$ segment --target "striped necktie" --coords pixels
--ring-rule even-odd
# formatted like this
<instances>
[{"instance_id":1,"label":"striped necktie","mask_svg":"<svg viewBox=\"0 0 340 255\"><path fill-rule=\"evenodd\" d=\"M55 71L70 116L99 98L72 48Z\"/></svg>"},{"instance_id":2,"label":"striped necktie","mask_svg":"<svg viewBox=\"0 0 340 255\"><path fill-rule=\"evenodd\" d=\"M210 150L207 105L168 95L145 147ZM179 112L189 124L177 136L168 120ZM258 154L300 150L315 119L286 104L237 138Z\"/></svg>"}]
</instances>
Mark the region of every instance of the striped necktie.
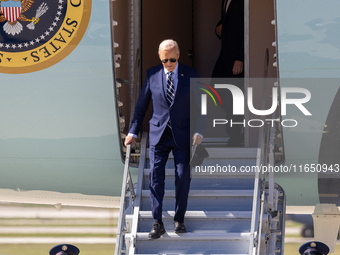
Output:
<instances>
[{"instance_id":1,"label":"striped necktie","mask_svg":"<svg viewBox=\"0 0 340 255\"><path fill-rule=\"evenodd\" d=\"M173 101L175 94L174 82L172 76L173 72L168 72L167 75L167 100L169 107Z\"/></svg>"},{"instance_id":2,"label":"striped necktie","mask_svg":"<svg viewBox=\"0 0 340 255\"><path fill-rule=\"evenodd\" d=\"M173 72L168 72L167 75L167 100L169 107L173 101L175 94L174 82L172 76ZM167 124L167 125L171 130L171 124L170 119Z\"/></svg>"}]
</instances>

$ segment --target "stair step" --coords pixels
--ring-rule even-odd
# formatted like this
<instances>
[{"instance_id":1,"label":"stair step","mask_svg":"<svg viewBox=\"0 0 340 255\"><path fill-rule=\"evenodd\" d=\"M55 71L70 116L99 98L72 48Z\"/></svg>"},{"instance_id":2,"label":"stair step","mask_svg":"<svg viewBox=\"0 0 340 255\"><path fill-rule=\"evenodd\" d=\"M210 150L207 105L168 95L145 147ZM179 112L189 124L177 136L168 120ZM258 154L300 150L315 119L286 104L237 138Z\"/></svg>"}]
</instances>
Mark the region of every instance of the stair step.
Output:
<instances>
[{"instance_id":1,"label":"stair step","mask_svg":"<svg viewBox=\"0 0 340 255\"><path fill-rule=\"evenodd\" d=\"M245 254L249 251L250 233L218 233L214 234L198 233L191 233L177 234L173 232L166 232L161 238L154 240L148 240L148 233L137 233L135 242L136 244L136 253L141 254ZM126 240L130 240L131 234L126 234Z\"/></svg>"},{"instance_id":2,"label":"stair step","mask_svg":"<svg viewBox=\"0 0 340 255\"><path fill-rule=\"evenodd\" d=\"M258 149L256 148L206 148L209 154L209 157L204 159L203 163L201 164L200 168L192 170L192 174L195 175L195 170L200 171L200 172L196 174L202 175L201 174L205 175L206 173L211 174L207 170L208 167L221 167L223 172L220 173L214 172L214 175L223 175L227 174L229 178L232 175L255 175L251 172L247 173L238 171L243 167L249 167L256 166L257 153ZM169 153L169 158L166 164L165 168L174 168L173 153ZM146 166L149 167L149 161L147 160ZM149 153L147 150L147 159ZM228 170L226 172L226 166Z\"/></svg>"},{"instance_id":3,"label":"stair step","mask_svg":"<svg viewBox=\"0 0 340 255\"><path fill-rule=\"evenodd\" d=\"M252 197L253 195L253 190L190 190L189 195L189 200L190 198L201 197L215 197L213 198L222 197ZM175 190L165 190L164 198L170 198L168 197L174 198L175 196ZM142 190L142 196L143 198L148 197L150 197L150 193L149 190Z\"/></svg>"},{"instance_id":4,"label":"stair step","mask_svg":"<svg viewBox=\"0 0 340 255\"><path fill-rule=\"evenodd\" d=\"M207 235L219 233L221 234L228 233L232 233L249 232L251 228L251 219L232 219L234 220L209 219L185 218L185 223L186 229L188 233L203 233ZM152 219L139 219L138 232L148 232L151 230L154 220ZM164 227L167 231L174 231L174 218L167 219L163 219Z\"/></svg>"},{"instance_id":5,"label":"stair step","mask_svg":"<svg viewBox=\"0 0 340 255\"><path fill-rule=\"evenodd\" d=\"M195 241L233 241L242 240L249 241L250 237L250 233L249 232L243 233L226 233L222 234L218 233L212 233L208 235L207 234L197 233L189 233L177 234L174 232L166 232L161 238L153 240L151 240L155 242L160 241ZM149 241L148 236L149 232L137 232L137 236L136 234L137 241ZM126 234L126 239L131 239L131 234Z\"/></svg>"},{"instance_id":6,"label":"stair step","mask_svg":"<svg viewBox=\"0 0 340 255\"><path fill-rule=\"evenodd\" d=\"M156 253L158 254L154 253L156 254L142 254L145 255L183 255L184 254L174 253L166 253L168 254L164 253L160 254ZM184 255L217 255L217 254L208 254L197 253L193 254L187 254ZM250 255L248 254L218 254L220 255ZM140 254L136 254L134 255L138 255Z\"/></svg>"},{"instance_id":7,"label":"stair step","mask_svg":"<svg viewBox=\"0 0 340 255\"><path fill-rule=\"evenodd\" d=\"M252 211L187 211L185 215L185 219L188 220L221 220L225 221L230 220L238 220L251 219L252 215ZM150 211L140 211L139 216L139 220L152 220L152 212ZM166 220L173 220L175 213L175 211L163 211L162 213L162 217L163 221ZM130 221L134 218L132 214L129 214L125 216L127 220ZM268 221L268 214L264 213L263 216L263 222Z\"/></svg>"},{"instance_id":8,"label":"stair step","mask_svg":"<svg viewBox=\"0 0 340 255\"><path fill-rule=\"evenodd\" d=\"M201 210L218 211L251 211L252 207L253 197L251 196L241 197L225 196L215 197L207 196L203 197L197 196L195 197L189 196L188 202L187 211L195 210L197 211ZM163 202L163 211L168 211L174 210L175 206L175 197L164 197ZM147 197L142 197L141 210L146 211L151 211L151 205L149 196Z\"/></svg>"},{"instance_id":9,"label":"stair step","mask_svg":"<svg viewBox=\"0 0 340 255\"><path fill-rule=\"evenodd\" d=\"M186 220L187 219L250 219L252 215L252 213L248 211L187 211L185 215ZM152 214L151 211L140 211L139 215L140 219L145 219L152 218ZM174 215L175 215L175 211L163 211L162 214L163 219L165 218L169 218L173 219Z\"/></svg>"},{"instance_id":10,"label":"stair step","mask_svg":"<svg viewBox=\"0 0 340 255\"><path fill-rule=\"evenodd\" d=\"M256 166L256 159L254 158L244 158L246 159L238 158L234 159L230 158L222 158L218 159L212 158L205 158L201 166L194 167L196 168L202 172L206 172L208 167L214 167L218 166L223 167L224 165L224 169L228 166L228 171L224 170L223 175L224 174L228 173L238 173L245 174L239 171L239 169L242 168L246 167L248 172L249 167L253 167ZM173 158L169 158L166 163L165 168L173 168L175 167ZM149 160L147 160L146 163L146 168L150 168ZM230 168L232 171L229 170Z\"/></svg>"},{"instance_id":11,"label":"stair step","mask_svg":"<svg viewBox=\"0 0 340 255\"><path fill-rule=\"evenodd\" d=\"M206 149L209 155L209 158L214 159L227 159L225 158L232 159L244 159L248 158L252 159L256 159L257 155L257 148L220 148L206 147ZM171 151L168 158L173 158L173 155ZM146 157L149 158L149 149L147 149L147 152Z\"/></svg>"},{"instance_id":12,"label":"stair step","mask_svg":"<svg viewBox=\"0 0 340 255\"><path fill-rule=\"evenodd\" d=\"M196 189L213 190L244 190L246 189L253 190L254 184L254 179L246 178L232 178L228 179L224 178L193 178L190 184L190 188L194 190ZM170 177L165 177L165 190L175 190L175 177L174 176ZM143 189L149 189L149 185L150 183L149 178L145 177L143 184Z\"/></svg>"},{"instance_id":13,"label":"stair step","mask_svg":"<svg viewBox=\"0 0 340 255\"><path fill-rule=\"evenodd\" d=\"M253 189L254 185L254 173L252 176L248 176L244 175L238 176L234 175L233 178L229 178L233 175L228 174L218 175L213 174L197 173L192 174L192 179L190 185L191 189L202 189L209 190L213 189L218 190L229 190L233 189L237 190L248 189ZM166 169L165 189L175 189L175 169ZM150 181L149 177L150 169L145 169L144 172L143 185L143 189L148 189L149 187Z\"/></svg>"},{"instance_id":14,"label":"stair step","mask_svg":"<svg viewBox=\"0 0 340 255\"><path fill-rule=\"evenodd\" d=\"M220 166L221 168L223 167L227 167L231 169L236 172L240 172L237 170L241 168L255 166L256 164L256 158L222 158L222 157L217 159L215 158L205 158L203 162L200 167L196 167L194 168L203 169L204 171L205 168L212 167ZM230 171L228 172L224 172L224 174L229 173ZM169 164L171 163L170 161Z\"/></svg>"},{"instance_id":15,"label":"stair step","mask_svg":"<svg viewBox=\"0 0 340 255\"><path fill-rule=\"evenodd\" d=\"M255 171L250 172L252 171L250 170L249 172L239 168L236 169L236 171L232 171L232 168L230 171L216 170L214 173L213 171L206 168L200 168L194 169L194 167L191 171L191 175L192 179L199 178L223 178L227 179L232 178L254 178L255 176ZM166 168L165 171L166 177L174 177L175 175L175 169L173 168ZM144 171L144 177L148 177L150 173L150 168L145 168Z\"/></svg>"},{"instance_id":16,"label":"stair step","mask_svg":"<svg viewBox=\"0 0 340 255\"><path fill-rule=\"evenodd\" d=\"M250 231L251 212L247 211L243 212L243 211L232 212L226 211L187 211L185 217L185 225L188 232L197 233L204 233L208 234L213 233L244 232ZM151 211L141 211L139 215L138 232L148 232L151 228L154 221L152 217ZM175 211L163 211L163 220L164 226L166 230L173 230L174 226L174 219ZM127 216L127 220L132 221L132 215Z\"/></svg>"},{"instance_id":17,"label":"stair step","mask_svg":"<svg viewBox=\"0 0 340 255\"><path fill-rule=\"evenodd\" d=\"M206 135L203 139L202 144L205 145L207 143L227 143L229 139L229 136L228 138L224 137L206 137Z\"/></svg>"}]
</instances>

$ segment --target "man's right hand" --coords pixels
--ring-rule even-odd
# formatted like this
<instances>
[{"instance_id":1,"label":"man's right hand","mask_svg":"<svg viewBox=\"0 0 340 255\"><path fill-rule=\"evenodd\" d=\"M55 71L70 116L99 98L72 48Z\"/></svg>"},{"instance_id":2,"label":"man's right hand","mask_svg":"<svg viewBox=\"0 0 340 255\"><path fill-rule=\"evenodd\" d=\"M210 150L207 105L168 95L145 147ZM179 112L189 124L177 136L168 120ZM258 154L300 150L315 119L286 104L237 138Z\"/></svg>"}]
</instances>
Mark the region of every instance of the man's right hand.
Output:
<instances>
[{"instance_id":1,"label":"man's right hand","mask_svg":"<svg viewBox=\"0 0 340 255\"><path fill-rule=\"evenodd\" d=\"M238 60L235 60L232 71L234 75L238 75L243 72L243 62Z\"/></svg>"},{"instance_id":2,"label":"man's right hand","mask_svg":"<svg viewBox=\"0 0 340 255\"><path fill-rule=\"evenodd\" d=\"M131 147L135 144L136 140L136 138L132 136L128 135L129 136L126 136L124 144L127 148L127 145L131 144Z\"/></svg>"},{"instance_id":3,"label":"man's right hand","mask_svg":"<svg viewBox=\"0 0 340 255\"><path fill-rule=\"evenodd\" d=\"M221 36L222 32L222 24L216 27L216 33Z\"/></svg>"}]
</instances>

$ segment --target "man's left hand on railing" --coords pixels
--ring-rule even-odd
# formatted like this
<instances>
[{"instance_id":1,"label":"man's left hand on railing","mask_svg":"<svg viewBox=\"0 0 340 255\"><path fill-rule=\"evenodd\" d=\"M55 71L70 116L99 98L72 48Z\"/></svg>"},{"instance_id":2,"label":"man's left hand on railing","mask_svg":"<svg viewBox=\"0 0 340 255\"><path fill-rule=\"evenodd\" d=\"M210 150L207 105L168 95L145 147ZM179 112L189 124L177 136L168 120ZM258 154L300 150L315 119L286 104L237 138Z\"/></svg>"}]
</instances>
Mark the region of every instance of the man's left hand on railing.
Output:
<instances>
[{"instance_id":1,"label":"man's left hand on railing","mask_svg":"<svg viewBox=\"0 0 340 255\"><path fill-rule=\"evenodd\" d=\"M124 144L127 148L127 145L131 144L132 147L135 143L136 142L136 138L133 136L129 134L129 135L126 136Z\"/></svg>"},{"instance_id":2,"label":"man's left hand on railing","mask_svg":"<svg viewBox=\"0 0 340 255\"><path fill-rule=\"evenodd\" d=\"M192 139L193 141L192 145L196 145L195 144L199 145L202 141L203 139L201 135L197 133L195 133Z\"/></svg>"}]
</instances>

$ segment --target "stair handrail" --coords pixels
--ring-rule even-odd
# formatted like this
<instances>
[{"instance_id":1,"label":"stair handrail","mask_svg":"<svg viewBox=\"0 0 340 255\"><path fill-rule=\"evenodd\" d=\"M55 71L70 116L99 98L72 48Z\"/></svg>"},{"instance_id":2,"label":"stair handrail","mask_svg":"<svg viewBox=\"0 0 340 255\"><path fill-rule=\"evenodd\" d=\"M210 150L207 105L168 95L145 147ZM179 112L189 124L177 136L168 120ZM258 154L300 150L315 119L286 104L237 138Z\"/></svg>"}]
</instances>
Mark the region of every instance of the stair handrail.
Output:
<instances>
[{"instance_id":1,"label":"stair handrail","mask_svg":"<svg viewBox=\"0 0 340 255\"><path fill-rule=\"evenodd\" d=\"M261 225L263 214L263 209L264 203L262 203L261 198L264 191L264 175L262 170L262 166L267 166L268 142L268 124L265 120L264 116L261 116L261 120L265 123L260 129L258 144L259 149L257 154L257 158L256 162L257 170L255 174L252 213L251 226L250 237L249 254L256 255L260 246L261 236ZM269 51L266 47L264 62L264 78L262 86L262 93L264 97L262 100L262 109L265 109L266 103L267 79L268 75L269 55Z\"/></svg>"},{"instance_id":2,"label":"stair handrail","mask_svg":"<svg viewBox=\"0 0 340 255\"><path fill-rule=\"evenodd\" d=\"M275 146L275 135L277 122L274 122L274 126L273 124L269 131L270 132L268 142L267 161L268 159L267 165L274 167L275 167L275 156L274 152ZM269 184L268 190L269 192L267 204L267 209L271 212L274 208L274 184L275 186L274 177L274 173L273 171L269 171L268 176L268 186ZM276 119L276 114L275 111L272 115L272 119Z\"/></svg>"},{"instance_id":3,"label":"stair handrail","mask_svg":"<svg viewBox=\"0 0 340 255\"><path fill-rule=\"evenodd\" d=\"M264 209L271 211L275 208L274 203L274 171L268 171L268 176L259 168L261 172L257 172L255 178L253 205L253 213L251 227L251 237L252 237L250 250L250 254L259 255L260 251L262 230L262 221ZM281 115L277 119L277 114L275 111L272 115L273 122L269 123L265 123L264 116L261 117L265 124L261 128L259 138L259 145L261 154L260 159L257 165L263 166L267 166L269 170L277 165L277 163L283 163L275 161L275 136L276 130L280 130L279 124L281 121ZM268 181L268 196L264 197L265 191L265 182ZM266 80L264 80L263 89L264 94L266 90ZM268 49L266 52L266 66L268 59L267 57L268 53ZM280 94L279 92L278 100L280 106ZM266 106L264 101L263 101L262 107ZM277 85L279 90L280 86L278 81ZM282 139L282 149L283 147L283 137ZM283 161L284 159L284 153L283 155ZM257 228L255 227L257 222Z\"/></svg>"},{"instance_id":4,"label":"stair handrail","mask_svg":"<svg viewBox=\"0 0 340 255\"><path fill-rule=\"evenodd\" d=\"M122 189L120 203L120 209L118 221L117 232L115 251L115 255L120 255L122 250L123 239L123 235L126 231L125 210L126 198L129 197L132 202L135 198L135 193L133 185L130 171L129 167L130 163L131 145L127 146L125 161L123 177L122 185Z\"/></svg>"},{"instance_id":5,"label":"stair handrail","mask_svg":"<svg viewBox=\"0 0 340 255\"><path fill-rule=\"evenodd\" d=\"M259 148L257 154L257 161L256 159L257 170L255 173L253 200L251 226L250 235L249 254L256 255L260 246L261 236L261 223L263 215L264 210L263 209L264 203L262 203L261 198L264 191L264 179L265 177L262 170L262 166L266 165L267 161L267 156L268 140L269 142L268 136L269 132L268 131L268 125L266 124L260 128L259 143Z\"/></svg>"},{"instance_id":6,"label":"stair handrail","mask_svg":"<svg viewBox=\"0 0 340 255\"><path fill-rule=\"evenodd\" d=\"M139 213L140 215L141 205L142 193L144 177L144 171L146 163L147 147L146 149L147 139L147 134L145 131L142 136L141 143L140 159L139 163L138 176L136 190L136 197L133 206L133 210L132 214L133 214L131 226L131 236L132 238L126 248L126 255L131 254L135 254L135 244L138 227Z\"/></svg>"}]
</instances>

